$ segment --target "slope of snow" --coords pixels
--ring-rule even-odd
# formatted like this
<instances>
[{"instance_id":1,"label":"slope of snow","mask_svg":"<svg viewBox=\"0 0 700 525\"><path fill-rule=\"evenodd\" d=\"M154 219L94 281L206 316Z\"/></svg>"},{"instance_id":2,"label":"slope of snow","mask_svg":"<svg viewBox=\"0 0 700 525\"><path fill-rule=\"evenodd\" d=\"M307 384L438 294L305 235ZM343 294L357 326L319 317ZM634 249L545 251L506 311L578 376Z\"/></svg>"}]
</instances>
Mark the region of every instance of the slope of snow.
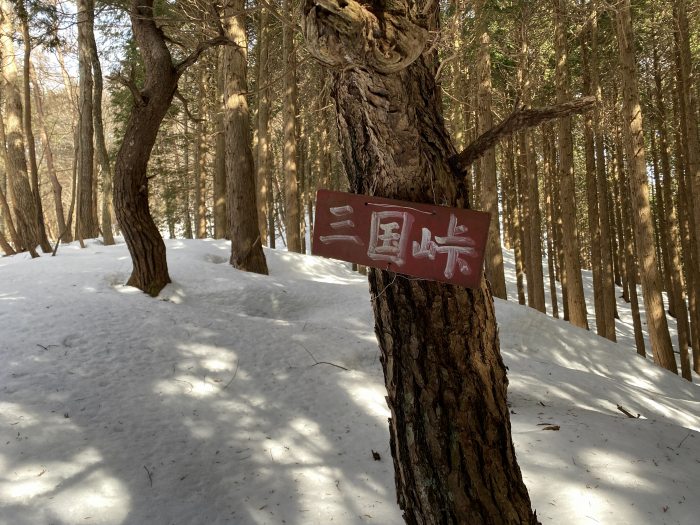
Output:
<instances>
[{"instance_id":1,"label":"slope of snow","mask_svg":"<svg viewBox=\"0 0 700 525\"><path fill-rule=\"evenodd\" d=\"M156 300L123 285L132 267L125 245L106 247L94 242L84 251L73 245L60 248L58 256L30 260L25 254L0 260L0 525L117 524L402 524L396 502L386 420L388 416L366 281L340 263L268 249L269 277L236 272L227 264L229 246L221 241L167 241L172 282ZM520 464L542 523L695 524L700 513L700 390L638 357L626 339L617 345L511 302L497 301L503 356L509 368L512 424ZM640 418L629 419L616 408L618 404Z\"/></svg>"}]
</instances>

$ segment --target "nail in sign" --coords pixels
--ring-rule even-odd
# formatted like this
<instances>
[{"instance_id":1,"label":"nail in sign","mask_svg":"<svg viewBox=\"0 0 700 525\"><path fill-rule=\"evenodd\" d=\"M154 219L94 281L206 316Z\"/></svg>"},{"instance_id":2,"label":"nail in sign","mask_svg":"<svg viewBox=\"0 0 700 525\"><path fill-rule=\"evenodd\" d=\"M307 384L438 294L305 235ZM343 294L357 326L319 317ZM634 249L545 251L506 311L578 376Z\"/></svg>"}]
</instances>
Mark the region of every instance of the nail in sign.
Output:
<instances>
[{"instance_id":1,"label":"nail in sign","mask_svg":"<svg viewBox=\"0 0 700 525\"><path fill-rule=\"evenodd\" d=\"M439 206L414 203L319 189L317 196L312 254L378 268L429 280L440 281L472 288L479 287L490 218L489 213Z\"/></svg>"}]
</instances>

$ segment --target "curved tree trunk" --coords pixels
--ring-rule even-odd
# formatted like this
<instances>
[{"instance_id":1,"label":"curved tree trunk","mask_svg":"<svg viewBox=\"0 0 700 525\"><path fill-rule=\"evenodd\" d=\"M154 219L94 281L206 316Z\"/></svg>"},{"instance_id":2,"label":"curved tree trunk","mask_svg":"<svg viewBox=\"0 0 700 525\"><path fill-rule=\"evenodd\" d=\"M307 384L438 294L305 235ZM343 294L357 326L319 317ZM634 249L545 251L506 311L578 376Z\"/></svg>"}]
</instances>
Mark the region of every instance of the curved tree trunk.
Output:
<instances>
[{"instance_id":1,"label":"curved tree trunk","mask_svg":"<svg viewBox=\"0 0 700 525\"><path fill-rule=\"evenodd\" d=\"M114 203L117 217L133 262L133 270L127 284L138 288L153 296L157 295L164 286L170 282L163 240L149 212L147 166L160 124L171 103L177 86L178 76L160 31L153 21L152 0L135 0L130 14L135 37L146 66L146 77L140 100L136 100L125 129L123 143L117 154L115 165Z\"/></svg>"},{"instance_id":2,"label":"curved tree trunk","mask_svg":"<svg viewBox=\"0 0 700 525\"><path fill-rule=\"evenodd\" d=\"M405 279L390 272L372 269L369 275L376 327L391 412L390 431L399 504L408 524L533 524L537 522L515 458L506 400L507 379L500 355L493 300L484 280L480 289L471 290L434 282ZM342 157L353 192L420 202L467 206L467 191L461 176L457 181L448 161L456 153L444 126L435 81L436 60L432 53L423 55L428 33L405 14L412 12L405 2L393 2L391 11L374 6L371 12L354 0L339 2L306 2L304 9L306 37L311 52L325 64L338 67L332 94L337 106ZM395 31L393 45L388 47L384 29L390 27Z\"/></svg>"},{"instance_id":3,"label":"curved tree trunk","mask_svg":"<svg viewBox=\"0 0 700 525\"><path fill-rule=\"evenodd\" d=\"M180 76L209 47L229 43L228 39L222 36L200 43L193 52L177 64L174 64L162 30L155 24L153 8L154 0L133 0L130 13L134 36L144 62L145 78L141 89L128 80L124 80L134 95L134 104L125 128L124 137L115 162L114 189L114 202L117 217L133 262L133 270L127 284L137 287L150 295L155 296L170 282L163 239L150 214L147 169L148 163L161 122L170 106L175 93Z\"/></svg>"}]
</instances>

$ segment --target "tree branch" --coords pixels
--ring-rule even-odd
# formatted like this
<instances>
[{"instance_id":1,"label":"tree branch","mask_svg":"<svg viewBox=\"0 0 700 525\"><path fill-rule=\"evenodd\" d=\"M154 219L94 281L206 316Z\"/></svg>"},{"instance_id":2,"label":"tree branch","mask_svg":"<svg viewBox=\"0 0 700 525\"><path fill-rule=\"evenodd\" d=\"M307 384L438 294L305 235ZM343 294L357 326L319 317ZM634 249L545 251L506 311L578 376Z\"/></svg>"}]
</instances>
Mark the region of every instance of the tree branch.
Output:
<instances>
[{"instance_id":1,"label":"tree branch","mask_svg":"<svg viewBox=\"0 0 700 525\"><path fill-rule=\"evenodd\" d=\"M237 45L227 37L223 35L219 35L219 36L200 42L195 50L189 55L174 66L177 74L179 76L189 67L196 62L201 54L209 48L220 45Z\"/></svg>"},{"instance_id":2,"label":"tree branch","mask_svg":"<svg viewBox=\"0 0 700 525\"><path fill-rule=\"evenodd\" d=\"M134 103L138 106L144 106L146 102L139 88L136 84L133 77L133 69L130 77L126 77L126 76L120 73L114 73L108 76L108 80L115 81L120 83L129 89L134 99Z\"/></svg>"},{"instance_id":3,"label":"tree branch","mask_svg":"<svg viewBox=\"0 0 700 525\"><path fill-rule=\"evenodd\" d=\"M516 110L502 122L484 133L471 143L460 153L452 157L448 161L455 174L464 174L472 164L497 144L500 140L521 130L533 127L550 120L566 117L571 115L584 113L592 109L596 101L595 97L591 96L552 106L537 108Z\"/></svg>"},{"instance_id":4,"label":"tree branch","mask_svg":"<svg viewBox=\"0 0 700 525\"><path fill-rule=\"evenodd\" d=\"M187 116L191 121L196 122L204 122L204 119L198 118L193 115L190 111L187 99L181 94L179 90L175 90L174 97L178 99L182 104L185 112Z\"/></svg>"}]
</instances>

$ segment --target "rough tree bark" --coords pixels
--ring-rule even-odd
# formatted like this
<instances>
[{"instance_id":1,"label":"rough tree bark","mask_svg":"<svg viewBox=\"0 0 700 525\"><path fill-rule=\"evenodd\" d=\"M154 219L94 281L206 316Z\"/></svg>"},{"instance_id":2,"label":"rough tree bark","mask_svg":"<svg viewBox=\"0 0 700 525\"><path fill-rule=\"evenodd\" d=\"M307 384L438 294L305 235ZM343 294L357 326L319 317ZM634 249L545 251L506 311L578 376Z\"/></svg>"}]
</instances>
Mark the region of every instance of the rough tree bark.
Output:
<instances>
[{"instance_id":1,"label":"rough tree bark","mask_svg":"<svg viewBox=\"0 0 700 525\"><path fill-rule=\"evenodd\" d=\"M0 40L2 55L2 75L5 103L5 141L7 150L6 167L15 222L23 250L28 250L33 257L39 257L35 249L41 240L38 215L28 176L24 137L22 127L22 99L18 86L18 75L13 38L14 32L12 7L8 1L2 0L0 4Z\"/></svg>"},{"instance_id":2,"label":"rough tree bark","mask_svg":"<svg viewBox=\"0 0 700 525\"><path fill-rule=\"evenodd\" d=\"M224 48L224 67L225 71L224 92L224 120L228 197L227 206L231 239L231 252L230 263L237 269L264 274L268 273L258 222L258 213L256 201L256 175L251 144L248 107L246 98L247 84L247 42L245 22L245 0L226 0L223 21L226 36L236 45Z\"/></svg>"},{"instance_id":3,"label":"rough tree bark","mask_svg":"<svg viewBox=\"0 0 700 525\"><path fill-rule=\"evenodd\" d=\"M164 242L149 212L147 166L161 122L171 104L180 76L210 46L228 43L228 39L222 35L200 43L194 51L178 63L174 63L162 31L154 22L153 0L133 0L130 12L134 36L145 66L145 77L141 89L126 77L122 79L134 95L134 104L124 131L124 140L115 160L114 200L117 217L133 262L133 270L127 284L136 287L153 296L157 295L170 280L168 273Z\"/></svg>"},{"instance_id":4,"label":"rough tree bark","mask_svg":"<svg viewBox=\"0 0 700 525\"><path fill-rule=\"evenodd\" d=\"M493 300L484 281L479 289L471 290L434 282L404 279L390 272L372 269L369 275L378 338L391 412L390 430L399 504L408 524L537 523L514 455L506 397L507 378L500 355ZM310 53L334 71L333 97L338 111L338 126L344 164L352 191L412 201L467 206L467 192L461 172L454 171L448 161L456 152L443 124L435 81L436 61L432 53L425 54L429 31L416 22L413 13L422 10L412 2L396 1L387 8L378 2L368 6L354 1L310 0L304 3L304 28ZM436 2L423 23L436 30Z\"/></svg>"},{"instance_id":5,"label":"rough tree bark","mask_svg":"<svg viewBox=\"0 0 700 525\"><path fill-rule=\"evenodd\" d=\"M588 325L586 307L581 273L580 256L576 215L575 186L573 155L572 120L568 118L563 118L559 120L558 138L559 156L560 160L559 173L561 188L561 211L563 226L564 263L566 270L568 314L568 319L573 325L587 329ZM569 95L567 40L565 22L567 0L556 0L555 11L556 87L558 103L564 102Z\"/></svg>"},{"instance_id":6,"label":"rough tree bark","mask_svg":"<svg viewBox=\"0 0 700 525\"><path fill-rule=\"evenodd\" d=\"M224 88L225 84L224 69L224 49L220 47L217 57L217 102L215 118L216 133L213 187L213 197L214 239L230 238L228 223L226 203L227 196L226 187L226 168L224 122Z\"/></svg>"},{"instance_id":7,"label":"rough tree bark","mask_svg":"<svg viewBox=\"0 0 700 525\"><path fill-rule=\"evenodd\" d=\"M602 117L602 91L600 79L598 33L598 21L597 0L593 0L590 4L590 18L591 48L590 59L592 91L596 98L597 102L593 115L594 123L594 133L596 153L596 182L599 201L600 241L601 265L601 278L603 290L603 314L605 318L605 337L612 341L616 341L616 303L613 266L613 258L611 252L611 230L610 226L611 218L610 208L608 204L608 186Z\"/></svg>"},{"instance_id":8,"label":"rough tree bark","mask_svg":"<svg viewBox=\"0 0 700 525\"><path fill-rule=\"evenodd\" d=\"M258 189L257 196L259 227L262 239L270 245L270 237L274 237L274 231L268 229L268 215L273 215L268 207L268 192L272 190L267 180L271 175L269 171L269 142L270 100L271 90L269 86L269 47L270 33L268 8L261 8L259 15L259 40L258 89L257 131L258 135L256 176Z\"/></svg>"},{"instance_id":9,"label":"rough tree bark","mask_svg":"<svg viewBox=\"0 0 700 525\"><path fill-rule=\"evenodd\" d=\"M78 184L76 227L76 238L95 238L98 234L98 225L94 220L96 213L93 207L94 149L93 92L92 56L90 42L93 38L94 6L93 0L77 0L78 49L79 67L79 131Z\"/></svg>"},{"instance_id":10,"label":"rough tree bark","mask_svg":"<svg viewBox=\"0 0 700 525\"><path fill-rule=\"evenodd\" d=\"M30 82L31 56L32 43L29 30L29 17L24 0L17 3L21 26L23 46L23 72L22 76L23 82L23 121L27 152L29 173L38 221L41 248L44 253L50 253L51 249L46 232L40 188L39 174L32 120L32 106Z\"/></svg>"},{"instance_id":11,"label":"rough tree bark","mask_svg":"<svg viewBox=\"0 0 700 525\"><path fill-rule=\"evenodd\" d=\"M297 152L297 94L296 61L293 26L290 19L283 24L283 49L284 83L283 117L284 125L283 169L285 180L285 223L287 246L289 251L301 253L302 249L300 226L301 217L300 213L298 179ZM283 0L283 11L291 16L294 12L290 0Z\"/></svg>"},{"instance_id":12,"label":"rough tree bark","mask_svg":"<svg viewBox=\"0 0 700 525\"><path fill-rule=\"evenodd\" d=\"M500 235L496 159L496 150L490 147L481 160L482 188L481 201L482 209L491 214L491 219L485 257L485 268L486 276L492 287L494 296L507 300L502 248ZM478 104L478 133L482 134L493 127L490 46L490 39L484 0L479 0L475 5L475 14L477 21L477 36L479 43L477 66L478 84L477 96Z\"/></svg>"},{"instance_id":13,"label":"rough tree bark","mask_svg":"<svg viewBox=\"0 0 700 525\"><path fill-rule=\"evenodd\" d=\"M205 137L207 133L207 121L203 119L206 93L204 85L204 72L203 68L199 68L197 72L197 120L195 121L194 142L194 206L195 238L200 239L207 238L206 217L207 213L206 204L206 182L207 176L206 172Z\"/></svg>"},{"instance_id":14,"label":"rough tree bark","mask_svg":"<svg viewBox=\"0 0 700 525\"><path fill-rule=\"evenodd\" d=\"M637 258L639 262L648 330L655 362L670 371L678 373L677 365L673 351L661 294L661 282L657 267L654 249L653 234L647 178L642 118L635 56L630 4L630 0L622 0L615 17L621 69L623 104L623 122L622 131L625 141L625 150L629 164L630 180L629 184L631 193Z\"/></svg>"}]
</instances>

